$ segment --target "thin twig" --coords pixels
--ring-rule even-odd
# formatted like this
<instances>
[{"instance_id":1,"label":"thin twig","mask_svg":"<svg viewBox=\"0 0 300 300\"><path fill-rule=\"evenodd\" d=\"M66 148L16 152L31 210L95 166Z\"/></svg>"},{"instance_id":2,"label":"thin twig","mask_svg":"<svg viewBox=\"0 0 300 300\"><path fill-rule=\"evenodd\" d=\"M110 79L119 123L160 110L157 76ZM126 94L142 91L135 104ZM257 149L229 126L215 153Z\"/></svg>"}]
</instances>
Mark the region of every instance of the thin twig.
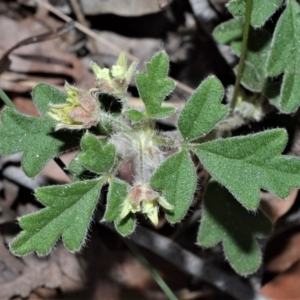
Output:
<instances>
[{"instance_id":1,"label":"thin twig","mask_svg":"<svg viewBox=\"0 0 300 300\"><path fill-rule=\"evenodd\" d=\"M75 15L79 23L88 28L89 27L84 15L82 12L81 8L78 2L78 0L70 0L70 3L74 12ZM88 35L88 39L91 45L92 51L96 53L99 53L99 50L96 43L94 42L96 41L89 36Z\"/></svg>"},{"instance_id":2,"label":"thin twig","mask_svg":"<svg viewBox=\"0 0 300 300\"><path fill-rule=\"evenodd\" d=\"M41 5L54 14L63 20L67 22L72 21L74 21L74 27L95 39L112 50L112 51L116 53L120 53L123 49L108 41L93 31L79 23L75 21L57 9L47 2L46 2L42 0L35 0L35 2ZM191 94L194 90L190 87L180 82L177 82L177 87L182 90L186 92ZM139 61L139 59L135 56L131 55L130 53L124 52L127 58L131 59L133 61Z\"/></svg>"},{"instance_id":3,"label":"thin twig","mask_svg":"<svg viewBox=\"0 0 300 300\"><path fill-rule=\"evenodd\" d=\"M135 244L128 239L124 238L122 238L123 241L127 246L134 254L136 257L144 266L152 276L153 278L160 287L167 297L171 300L178 300L178 299L169 287L158 273L147 260L144 256L135 245Z\"/></svg>"}]
</instances>

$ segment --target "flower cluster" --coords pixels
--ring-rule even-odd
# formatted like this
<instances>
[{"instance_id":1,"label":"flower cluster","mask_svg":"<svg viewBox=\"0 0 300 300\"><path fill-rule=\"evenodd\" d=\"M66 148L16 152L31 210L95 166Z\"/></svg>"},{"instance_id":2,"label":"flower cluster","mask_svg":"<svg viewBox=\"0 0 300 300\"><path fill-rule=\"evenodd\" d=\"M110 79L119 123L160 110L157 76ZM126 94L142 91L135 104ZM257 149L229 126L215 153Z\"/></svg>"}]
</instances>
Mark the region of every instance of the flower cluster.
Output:
<instances>
[{"instance_id":1,"label":"flower cluster","mask_svg":"<svg viewBox=\"0 0 300 300\"><path fill-rule=\"evenodd\" d=\"M98 100L89 92L78 89L66 83L65 88L68 96L65 103L59 104L50 104L50 110L47 114L57 121L56 130L63 129L61 128L76 129L89 128L97 124L99 120L100 110L100 104Z\"/></svg>"},{"instance_id":2,"label":"flower cluster","mask_svg":"<svg viewBox=\"0 0 300 300\"><path fill-rule=\"evenodd\" d=\"M104 68L100 68L96 63L92 63L91 66L95 76L97 85L97 88L100 92L109 94L114 96L118 98L122 98L126 92L131 79L135 71L138 62L132 62L128 69L127 66L127 60L124 52L121 52L117 61L115 65L112 66L111 70Z\"/></svg>"},{"instance_id":3,"label":"flower cluster","mask_svg":"<svg viewBox=\"0 0 300 300\"><path fill-rule=\"evenodd\" d=\"M172 210L175 208L170 204L161 196L149 186L145 184L137 184L132 188L124 202L124 204L121 212L120 219L125 218L130 212L135 213L140 211L148 217L152 223L156 226L158 225L158 217L159 205L168 210Z\"/></svg>"}]
</instances>

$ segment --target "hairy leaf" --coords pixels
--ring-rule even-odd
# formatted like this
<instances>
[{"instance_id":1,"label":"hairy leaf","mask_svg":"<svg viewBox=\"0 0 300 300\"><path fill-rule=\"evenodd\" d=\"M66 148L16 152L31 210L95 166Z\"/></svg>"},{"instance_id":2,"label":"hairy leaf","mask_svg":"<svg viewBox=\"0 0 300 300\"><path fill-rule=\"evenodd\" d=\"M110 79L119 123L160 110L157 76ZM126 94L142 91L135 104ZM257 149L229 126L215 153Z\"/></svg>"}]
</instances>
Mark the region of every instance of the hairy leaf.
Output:
<instances>
[{"instance_id":1,"label":"hairy leaf","mask_svg":"<svg viewBox=\"0 0 300 300\"><path fill-rule=\"evenodd\" d=\"M72 174L76 175L76 176L79 180L80 178L87 170L82 164L79 159L79 157L81 153L81 151L80 150L69 164L67 168Z\"/></svg>"},{"instance_id":2,"label":"hairy leaf","mask_svg":"<svg viewBox=\"0 0 300 300\"><path fill-rule=\"evenodd\" d=\"M47 255L56 242L61 237L66 247L71 251L77 251L83 245L94 209L98 200L101 188L105 180L101 179L79 182L61 186L54 186L38 188L36 191L37 198L46 208L32 214L19 218L20 225L24 230L15 238L10 246L11 251L16 255L25 255L33 251L37 252L38 255Z\"/></svg>"},{"instance_id":3,"label":"hairy leaf","mask_svg":"<svg viewBox=\"0 0 300 300\"><path fill-rule=\"evenodd\" d=\"M237 199L240 203L248 209L253 210L257 209L259 203L260 193L260 189L265 189L278 195L279 197L284 198L288 196L291 188L300 188L300 160L294 157L279 155L284 149L288 139L286 131L282 129L275 129L273 130L267 130L261 133L240 137L217 140L205 143L195 147L195 151L204 167L213 177L227 188Z\"/></svg>"},{"instance_id":4,"label":"hairy leaf","mask_svg":"<svg viewBox=\"0 0 300 300\"><path fill-rule=\"evenodd\" d=\"M81 144L82 151L79 156L79 161L87 168L91 171L97 173L102 173L109 172L114 164L115 156L115 152L116 152L114 144L107 144L103 141L99 141L95 135L87 133L82 137Z\"/></svg>"},{"instance_id":5,"label":"hairy leaf","mask_svg":"<svg viewBox=\"0 0 300 300\"><path fill-rule=\"evenodd\" d=\"M225 105L223 105L220 103L224 95L224 90L222 84L215 76L211 76L204 80L201 84L192 95L189 100L186 104L179 117L178 123L178 127L184 139L188 141L198 138L212 130L217 123L226 115L228 111Z\"/></svg>"},{"instance_id":6,"label":"hairy leaf","mask_svg":"<svg viewBox=\"0 0 300 300\"><path fill-rule=\"evenodd\" d=\"M300 20L299 16L300 12L300 7L296 0L289 0L287 3L287 7L281 15L277 23L273 37L270 53L267 62L267 71L270 76L277 76L284 72L283 82L282 84L279 105L280 110L285 113L290 113L294 111L299 107L300 101L300 76L299 72L300 64Z\"/></svg>"},{"instance_id":7,"label":"hairy leaf","mask_svg":"<svg viewBox=\"0 0 300 300\"><path fill-rule=\"evenodd\" d=\"M257 0L253 0L252 4L251 21L250 21L252 26L256 28L262 27L265 23L276 11L281 5L283 1L284 0L269 0L265 1ZM227 5L228 10L235 16L245 16L246 10L246 4L247 0L231 0Z\"/></svg>"},{"instance_id":8,"label":"hairy leaf","mask_svg":"<svg viewBox=\"0 0 300 300\"><path fill-rule=\"evenodd\" d=\"M122 208L124 201L125 200L127 195L130 188L129 184L123 181L116 178L112 178L109 185L109 191L107 197L107 205L103 219L103 220L108 222L117 220Z\"/></svg>"},{"instance_id":9,"label":"hairy leaf","mask_svg":"<svg viewBox=\"0 0 300 300\"><path fill-rule=\"evenodd\" d=\"M196 175L194 165L187 151L184 150L169 157L166 161L161 164L152 177L150 183L153 188L163 192L163 195L169 203L175 207L174 210L166 211L166 215L168 220L173 223L178 222L184 217L193 199L196 186Z\"/></svg>"},{"instance_id":10,"label":"hairy leaf","mask_svg":"<svg viewBox=\"0 0 300 300\"><path fill-rule=\"evenodd\" d=\"M131 213L121 220L119 218L114 222L116 230L119 231L117 232L123 236L125 236L129 235L134 232L136 225L136 220L134 214Z\"/></svg>"},{"instance_id":11,"label":"hairy leaf","mask_svg":"<svg viewBox=\"0 0 300 300\"><path fill-rule=\"evenodd\" d=\"M49 112L49 104L58 104L66 102L67 96L66 94L55 88L49 85L44 83L39 83L41 84L36 85L33 89L32 95L34 103L39 112L40 112L41 116L46 117L48 112ZM51 119L54 123L56 122L55 121Z\"/></svg>"},{"instance_id":12,"label":"hairy leaf","mask_svg":"<svg viewBox=\"0 0 300 300\"><path fill-rule=\"evenodd\" d=\"M144 114L141 112L137 110L131 109L126 111L125 112L126 116L130 118L133 122L137 122L143 119L144 118Z\"/></svg>"},{"instance_id":13,"label":"hairy leaf","mask_svg":"<svg viewBox=\"0 0 300 300\"><path fill-rule=\"evenodd\" d=\"M261 238L271 233L271 222L259 211L255 214L246 211L225 188L221 186L215 181L211 180L208 185L204 196L203 211L201 223L198 235L198 241L201 246L208 247L215 246L217 243L222 242L225 256L234 270L238 273L245 276L256 271L260 265L261 261L261 252L255 238Z\"/></svg>"},{"instance_id":14,"label":"hairy leaf","mask_svg":"<svg viewBox=\"0 0 300 300\"><path fill-rule=\"evenodd\" d=\"M162 107L161 105L166 96L172 92L175 87L175 82L167 77L169 66L168 56L165 51L160 51L153 57L151 61L146 64L147 73L143 74L141 73L136 75L136 82L139 92L139 94L144 103L146 108L145 117L150 118L165 118L170 116L175 113L175 109L171 107Z\"/></svg>"},{"instance_id":15,"label":"hairy leaf","mask_svg":"<svg viewBox=\"0 0 300 300\"><path fill-rule=\"evenodd\" d=\"M71 135L63 131L54 132L55 123L49 118L42 119L25 115L13 109L7 108L2 113L2 125L0 125L0 137L1 141L0 146L0 155L6 155L19 152L23 152L22 167L26 175L30 177L33 177L41 171L48 161L65 151L75 147L79 144L78 139L81 134L81 131Z\"/></svg>"},{"instance_id":16,"label":"hairy leaf","mask_svg":"<svg viewBox=\"0 0 300 300\"><path fill-rule=\"evenodd\" d=\"M243 34L243 29L244 19L242 18L234 18L230 20L222 23L215 28L213 32L213 37L220 43L224 44L228 44L237 39L241 39Z\"/></svg>"}]
</instances>

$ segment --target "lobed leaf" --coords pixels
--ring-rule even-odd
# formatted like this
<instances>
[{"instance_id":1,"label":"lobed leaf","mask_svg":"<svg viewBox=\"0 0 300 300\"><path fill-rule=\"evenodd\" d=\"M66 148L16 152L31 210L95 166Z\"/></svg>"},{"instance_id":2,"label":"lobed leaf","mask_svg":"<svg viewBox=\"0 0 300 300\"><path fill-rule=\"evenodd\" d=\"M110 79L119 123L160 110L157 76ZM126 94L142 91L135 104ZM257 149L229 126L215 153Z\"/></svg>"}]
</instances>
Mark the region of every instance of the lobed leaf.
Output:
<instances>
[{"instance_id":1,"label":"lobed leaf","mask_svg":"<svg viewBox=\"0 0 300 300\"><path fill-rule=\"evenodd\" d=\"M265 189L283 198L288 196L291 188L300 188L300 160L294 157L279 155L284 149L288 139L286 131L282 129L275 129L273 130L267 130L263 132L242 137L237 137L212 141L196 146L194 150L207 171L218 181L228 189L244 207L250 210L254 210L258 207L260 196L260 189Z\"/></svg>"},{"instance_id":2,"label":"lobed leaf","mask_svg":"<svg viewBox=\"0 0 300 300\"><path fill-rule=\"evenodd\" d=\"M212 130L215 126L228 112L226 106L220 103L224 95L224 90L221 82L214 76L210 76L200 84L200 85L195 91L190 98L183 109L179 117L178 126L180 132L185 140L189 141L198 138Z\"/></svg>"},{"instance_id":3,"label":"lobed leaf","mask_svg":"<svg viewBox=\"0 0 300 300\"><path fill-rule=\"evenodd\" d=\"M277 76L284 72L283 81L281 89L279 104L279 109L285 113L290 113L296 110L300 104L300 76L299 72L300 64L300 21L299 17L300 11L300 7L296 0L289 0L285 9L278 20L273 37L271 48L267 62L267 73L271 76Z\"/></svg>"},{"instance_id":4,"label":"lobed leaf","mask_svg":"<svg viewBox=\"0 0 300 300\"><path fill-rule=\"evenodd\" d=\"M82 151L79 155L78 158L82 165L91 171L95 173L103 174L110 171L113 166L115 158L116 152L115 146L112 144L108 144L104 141L99 141L95 135L87 133L82 137L81 144Z\"/></svg>"},{"instance_id":5,"label":"lobed leaf","mask_svg":"<svg viewBox=\"0 0 300 300\"><path fill-rule=\"evenodd\" d=\"M194 165L187 150L182 150L182 151L171 156L167 160L161 164L153 175L150 182L151 186L155 189L161 191L168 202L175 207L174 210L166 211L166 215L168 220L173 223L178 222L184 217L193 199L197 180Z\"/></svg>"},{"instance_id":6,"label":"lobed leaf","mask_svg":"<svg viewBox=\"0 0 300 300\"><path fill-rule=\"evenodd\" d=\"M146 64L147 73L143 74L141 73L136 75L136 83L138 88L139 94L146 107L145 116L147 118L165 118L170 116L175 113L175 108L169 107L162 107L161 105L166 96L170 94L175 87L175 82L167 77L169 66L168 56L165 51L161 51L154 55L151 61Z\"/></svg>"},{"instance_id":7,"label":"lobed leaf","mask_svg":"<svg viewBox=\"0 0 300 300\"><path fill-rule=\"evenodd\" d=\"M52 159L56 156L65 151L78 146L78 139L81 134L81 131L71 135L63 131L54 132L55 123L49 118L43 119L29 116L22 114L16 110L9 108L4 109L2 112L2 123L0 126L0 138L2 142L0 144L0 155L6 155L19 152L23 152L22 167L25 173L29 177L33 177L41 171L48 161Z\"/></svg>"},{"instance_id":8,"label":"lobed leaf","mask_svg":"<svg viewBox=\"0 0 300 300\"><path fill-rule=\"evenodd\" d=\"M245 276L256 271L260 265L261 261L261 252L255 238L261 238L271 233L272 226L269 220L259 211L255 214L246 211L225 188L221 186L215 181L211 180L206 188L202 210L202 218L200 228L198 234L198 241L201 246L206 247L211 247L216 245L217 243L222 242L225 256L234 270L238 273Z\"/></svg>"},{"instance_id":9,"label":"lobed leaf","mask_svg":"<svg viewBox=\"0 0 300 300\"><path fill-rule=\"evenodd\" d=\"M15 238L10 246L12 253L16 255L25 255L33 251L42 256L47 255L58 240L61 237L66 247L71 251L78 251L84 242L90 222L91 218L100 194L101 188L105 181L102 177L98 179L79 182L61 186L54 186L38 188L36 192L37 199L47 207L39 211L20 218L19 221L20 225L24 230Z\"/></svg>"},{"instance_id":10,"label":"lobed leaf","mask_svg":"<svg viewBox=\"0 0 300 300\"><path fill-rule=\"evenodd\" d=\"M252 3L251 19L250 22L253 27L258 28L262 27L269 18L278 10L281 5L283 1L284 0L271 0L265 1L257 0L253 0ZM245 16L246 12L246 4L247 0L231 0L227 5L228 10L236 17Z\"/></svg>"}]
</instances>

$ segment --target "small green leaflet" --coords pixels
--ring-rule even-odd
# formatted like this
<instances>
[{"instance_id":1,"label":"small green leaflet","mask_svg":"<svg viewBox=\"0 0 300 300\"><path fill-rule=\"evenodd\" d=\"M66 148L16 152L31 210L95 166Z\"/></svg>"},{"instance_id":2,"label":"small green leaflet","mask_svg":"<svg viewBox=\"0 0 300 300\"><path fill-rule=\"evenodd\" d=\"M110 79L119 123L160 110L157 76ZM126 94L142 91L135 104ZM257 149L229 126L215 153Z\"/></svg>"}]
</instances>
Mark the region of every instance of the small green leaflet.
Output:
<instances>
[{"instance_id":1,"label":"small green leaflet","mask_svg":"<svg viewBox=\"0 0 300 300\"><path fill-rule=\"evenodd\" d=\"M300 76L299 72L300 64L300 20L299 16L300 12L300 7L296 0L287 0L287 6L277 22L271 46L271 50L267 62L267 73L271 76L277 76L284 72L283 82L281 88L279 107L280 110L285 113L290 113L294 111L299 107L300 101Z\"/></svg>"},{"instance_id":2,"label":"small green leaflet","mask_svg":"<svg viewBox=\"0 0 300 300\"><path fill-rule=\"evenodd\" d=\"M67 168L69 172L71 172L74 176L73 181L78 181L90 172L83 166L79 160L79 157L81 153L81 151L79 151L69 164Z\"/></svg>"},{"instance_id":3,"label":"small green leaflet","mask_svg":"<svg viewBox=\"0 0 300 300\"><path fill-rule=\"evenodd\" d=\"M44 83L40 83L33 88L32 95L33 101L35 106L43 117L48 117L47 114L49 111L49 104L56 104L65 103L66 101L67 95L59 90L49 85ZM57 122L50 118L50 120L52 120L54 124Z\"/></svg>"},{"instance_id":4,"label":"small green leaflet","mask_svg":"<svg viewBox=\"0 0 300 300\"><path fill-rule=\"evenodd\" d=\"M28 116L20 113L16 110L9 108L7 108L2 111L2 125L0 125L0 137L1 141L0 146L0 155L6 155L19 152L23 152L22 167L25 173L29 177L35 177L43 168L47 162L59 154L74 147L78 146L78 138L81 132L71 135L63 131L54 132L55 123L49 118L44 119Z\"/></svg>"},{"instance_id":5,"label":"small green leaflet","mask_svg":"<svg viewBox=\"0 0 300 300\"><path fill-rule=\"evenodd\" d=\"M136 75L136 82L140 96L145 105L146 109L144 118L165 118L170 116L175 113L175 108L169 107L165 107L161 106L162 103L166 96L170 94L175 87L175 82L167 77L169 66L168 56L165 51L161 51L154 55L151 61L146 64L147 73L143 74L141 73ZM134 113L132 109L126 114L133 119L133 121L139 120L138 116L142 117L138 113Z\"/></svg>"},{"instance_id":6,"label":"small green leaflet","mask_svg":"<svg viewBox=\"0 0 300 300\"><path fill-rule=\"evenodd\" d=\"M281 5L283 1L284 0L269 0L265 1L259 0L253 0L252 3L251 21L250 21L252 26L256 28L258 28L262 27L265 23L276 11ZM242 16L244 16L246 12L246 4L247 0L231 0L227 5L228 10L235 16L237 17Z\"/></svg>"},{"instance_id":7,"label":"small green leaflet","mask_svg":"<svg viewBox=\"0 0 300 300\"><path fill-rule=\"evenodd\" d=\"M126 236L134 232L136 225L136 220L134 214L130 213L123 219L122 220L118 219L114 222L117 232L123 236Z\"/></svg>"},{"instance_id":8,"label":"small green leaflet","mask_svg":"<svg viewBox=\"0 0 300 300\"><path fill-rule=\"evenodd\" d=\"M83 151L79 154L78 159L82 164L86 168L95 173L103 174L110 171L114 163L116 151L114 144L106 144L106 141L99 141L95 135L87 133L82 137L81 143L81 147Z\"/></svg>"},{"instance_id":9,"label":"small green leaflet","mask_svg":"<svg viewBox=\"0 0 300 300\"><path fill-rule=\"evenodd\" d=\"M103 219L103 221L109 222L117 220L122 208L122 206L130 188L129 184L123 181L116 178L112 178L109 182L109 191L107 197L107 205Z\"/></svg>"},{"instance_id":10,"label":"small green leaflet","mask_svg":"<svg viewBox=\"0 0 300 300\"><path fill-rule=\"evenodd\" d=\"M241 39L243 34L243 29L244 19L242 18L234 18L230 20L225 22L224 22L219 25L214 29L213 34L214 39L220 43L225 44L229 44L233 41L239 39Z\"/></svg>"},{"instance_id":11,"label":"small green leaflet","mask_svg":"<svg viewBox=\"0 0 300 300\"><path fill-rule=\"evenodd\" d=\"M133 122L137 122L143 119L144 118L144 114L142 112L132 109L128 109L130 110L126 110L125 113Z\"/></svg>"},{"instance_id":12,"label":"small green leaflet","mask_svg":"<svg viewBox=\"0 0 300 300\"><path fill-rule=\"evenodd\" d=\"M20 218L19 222L23 230L13 241L10 247L11 252L16 255L25 255L33 251L42 256L47 255L61 236L64 245L71 251L78 251L84 242L93 212L97 203L101 189L106 179L101 178L99 179L79 182L61 186L54 186L38 188L36 192L37 199L46 207L39 211Z\"/></svg>"},{"instance_id":13,"label":"small green leaflet","mask_svg":"<svg viewBox=\"0 0 300 300\"><path fill-rule=\"evenodd\" d=\"M220 81L215 76L211 76L204 80L192 95L186 104L179 117L178 123L178 127L185 140L189 141L198 138L212 130L215 126L228 112L226 106L220 103L224 95L224 90Z\"/></svg>"},{"instance_id":14,"label":"small green leaflet","mask_svg":"<svg viewBox=\"0 0 300 300\"><path fill-rule=\"evenodd\" d=\"M128 216L121 220L119 218L123 205L128 193L130 186L129 184L123 181L116 178L112 178L109 182L109 191L107 197L107 205L103 219L103 221L109 222L114 220L115 227L118 232L123 236L131 234L134 230L136 226L136 220L134 214L130 213Z\"/></svg>"},{"instance_id":15,"label":"small green leaflet","mask_svg":"<svg viewBox=\"0 0 300 300\"><path fill-rule=\"evenodd\" d=\"M256 210L259 204L260 194L260 189L265 189L276 194L281 198L286 198L289 194L291 188L300 188L300 160L293 157L280 155L286 145L288 139L286 131L282 129L273 129L259 133L241 137L236 137L217 140L201 144L193 149L198 156L201 162L205 168L212 176L229 190L243 206L250 210Z\"/></svg>"},{"instance_id":16,"label":"small green leaflet","mask_svg":"<svg viewBox=\"0 0 300 300\"><path fill-rule=\"evenodd\" d=\"M203 211L201 223L198 235L198 241L201 246L206 247L212 247L222 241L225 256L234 270L240 274L246 276L256 271L260 265L261 261L261 252L255 238L261 238L271 233L272 227L270 221L259 211L255 214L248 212L243 208L225 188L221 186L215 181L211 180L208 185L204 196Z\"/></svg>"},{"instance_id":17,"label":"small green leaflet","mask_svg":"<svg viewBox=\"0 0 300 300\"><path fill-rule=\"evenodd\" d=\"M162 191L163 195L169 203L175 207L174 210L166 211L166 215L168 220L173 223L178 222L185 216L190 205L193 199L197 181L194 164L193 163L188 152L184 150L169 157L166 161L161 164L152 177L150 183L153 188L159 191Z\"/></svg>"}]
</instances>

